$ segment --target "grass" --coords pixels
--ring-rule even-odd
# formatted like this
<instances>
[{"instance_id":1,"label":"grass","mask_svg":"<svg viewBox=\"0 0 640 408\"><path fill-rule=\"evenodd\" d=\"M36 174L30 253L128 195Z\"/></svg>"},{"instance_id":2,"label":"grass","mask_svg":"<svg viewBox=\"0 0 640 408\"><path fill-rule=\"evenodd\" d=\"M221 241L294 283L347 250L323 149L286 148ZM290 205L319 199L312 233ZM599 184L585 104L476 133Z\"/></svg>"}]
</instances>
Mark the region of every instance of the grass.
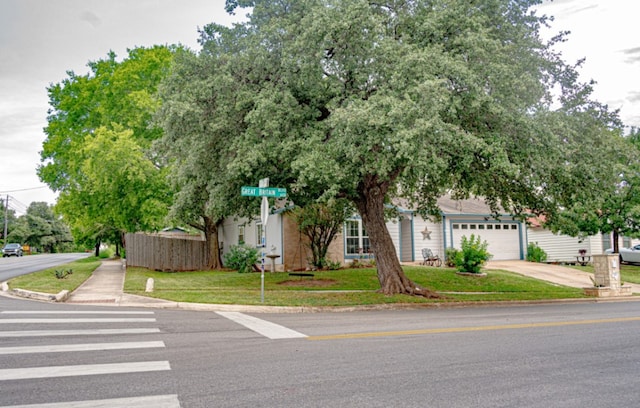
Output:
<instances>
[{"instance_id":1,"label":"grass","mask_svg":"<svg viewBox=\"0 0 640 408\"><path fill-rule=\"evenodd\" d=\"M640 284L640 265L620 264L620 273L621 281L631 283ZM594 271L593 265L587 265L585 266L571 266L574 268L586 272L593 273Z\"/></svg>"},{"instance_id":2,"label":"grass","mask_svg":"<svg viewBox=\"0 0 640 408\"><path fill-rule=\"evenodd\" d=\"M375 269L350 269L315 272L314 279L293 277L281 272L265 274L265 303L260 303L260 273L240 274L236 272L207 271L172 273L151 271L143 268L128 268L124 292L182 302L229 304L259 304L283 306L345 306L402 303L432 303L476 301L502 301L580 298L585 297L581 289L558 286L505 271L490 271L486 277L456 275L454 268L404 267L407 276L418 284L445 294L442 299L426 299L402 295L386 296L377 292L379 285ZM154 278L154 293L144 293L147 278Z\"/></svg>"},{"instance_id":3,"label":"grass","mask_svg":"<svg viewBox=\"0 0 640 408\"><path fill-rule=\"evenodd\" d=\"M73 291L91 276L92 272L99 266L101 262L99 258L93 257L89 257L74 262L21 276L12 279L7 283L11 289L17 288L39 292L52 294L56 294L63 290ZM56 278L56 271L68 271L71 269L72 273L61 279Z\"/></svg>"}]
</instances>

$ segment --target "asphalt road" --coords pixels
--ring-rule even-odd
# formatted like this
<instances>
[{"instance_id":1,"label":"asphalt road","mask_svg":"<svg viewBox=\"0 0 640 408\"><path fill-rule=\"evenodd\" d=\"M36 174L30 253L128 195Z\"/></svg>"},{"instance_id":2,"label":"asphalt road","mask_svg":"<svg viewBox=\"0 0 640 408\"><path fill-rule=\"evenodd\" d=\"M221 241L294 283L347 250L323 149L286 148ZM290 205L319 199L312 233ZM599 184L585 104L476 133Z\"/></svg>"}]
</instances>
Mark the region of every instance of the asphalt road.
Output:
<instances>
[{"instance_id":1,"label":"asphalt road","mask_svg":"<svg viewBox=\"0 0 640 408\"><path fill-rule=\"evenodd\" d=\"M59 403L68 404L72 401L105 401L113 408L118 398L126 398L124 407L330 407L626 407L637 406L640 369L640 302L585 303L500 307L305 314L243 314L48 304L0 297L0 336L15 332L17 337L0 337L0 405ZM13 347L71 345L82 345L91 343L136 343L138 348L87 351L5 354ZM45 373L43 378L6 379L17 369L29 372L45 372L44 367L102 367L112 364L122 368L120 373L79 374L68 377ZM22 331L51 330L156 329L150 333L21 336ZM169 398L165 404L134 405L146 398ZM147 371L131 372L130 363L148 365ZM67 319L56 323L41 319Z\"/></svg>"},{"instance_id":2,"label":"asphalt road","mask_svg":"<svg viewBox=\"0 0 640 408\"><path fill-rule=\"evenodd\" d=\"M56 254L49 254L27 255L20 257L4 257L0 258L0 282L5 281L14 277L38 271L59 265L68 263L92 255L89 253L60 253Z\"/></svg>"}]
</instances>

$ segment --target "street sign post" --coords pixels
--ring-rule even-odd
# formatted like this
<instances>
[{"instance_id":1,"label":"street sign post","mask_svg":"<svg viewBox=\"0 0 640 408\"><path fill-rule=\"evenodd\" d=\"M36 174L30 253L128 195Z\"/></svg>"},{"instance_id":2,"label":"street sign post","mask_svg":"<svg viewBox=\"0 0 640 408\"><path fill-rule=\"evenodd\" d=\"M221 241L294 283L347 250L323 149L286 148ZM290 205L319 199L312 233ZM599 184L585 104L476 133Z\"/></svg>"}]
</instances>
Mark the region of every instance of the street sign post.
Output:
<instances>
[{"instance_id":1,"label":"street sign post","mask_svg":"<svg viewBox=\"0 0 640 408\"><path fill-rule=\"evenodd\" d=\"M260 237L262 250L261 255L261 302L264 303L264 283L265 261L266 235L266 227L269 215L269 205L268 198L282 198L286 197L286 188L269 188L269 178L264 178L259 181L259 187L249 186L241 186L241 196L256 197L262 197L261 208L262 236Z\"/></svg>"}]
</instances>

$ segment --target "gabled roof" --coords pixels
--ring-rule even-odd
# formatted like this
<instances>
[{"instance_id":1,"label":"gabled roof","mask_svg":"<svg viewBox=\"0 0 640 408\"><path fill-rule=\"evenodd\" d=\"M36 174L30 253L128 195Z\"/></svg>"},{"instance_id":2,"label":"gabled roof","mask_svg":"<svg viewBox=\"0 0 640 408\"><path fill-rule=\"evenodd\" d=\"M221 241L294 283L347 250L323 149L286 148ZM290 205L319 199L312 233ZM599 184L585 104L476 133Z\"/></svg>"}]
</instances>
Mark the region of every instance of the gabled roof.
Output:
<instances>
[{"instance_id":1,"label":"gabled roof","mask_svg":"<svg viewBox=\"0 0 640 408\"><path fill-rule=\"evenodd\" d=\"M437 204L441 210L443 215L466 214L470 214L489 215L494 213L484 199L474 197L461 200L455 200L449 195L445 195L437 200ZM502 208L499 209L503 211Z\"/></svg>"}]
</instances>

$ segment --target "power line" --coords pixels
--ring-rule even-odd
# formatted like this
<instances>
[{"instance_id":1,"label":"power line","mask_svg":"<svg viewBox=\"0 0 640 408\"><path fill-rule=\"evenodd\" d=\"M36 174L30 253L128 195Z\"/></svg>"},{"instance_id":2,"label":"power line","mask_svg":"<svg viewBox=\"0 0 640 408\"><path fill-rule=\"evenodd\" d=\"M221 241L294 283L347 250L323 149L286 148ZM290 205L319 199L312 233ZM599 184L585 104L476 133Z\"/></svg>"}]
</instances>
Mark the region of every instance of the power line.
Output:
<instances>
[{"instance_id":1,"label":"power line","mask_svg":"<svg viewBox=\"0 0 640 408\"><path fill-rule=\"evenodd\" d=\"M33 190L47 188L47 186L39 186L41 187L36 187L20 189L5 191L0 191L0 194L5 194L17 192Z\"/></svg>"}]
</instances>

